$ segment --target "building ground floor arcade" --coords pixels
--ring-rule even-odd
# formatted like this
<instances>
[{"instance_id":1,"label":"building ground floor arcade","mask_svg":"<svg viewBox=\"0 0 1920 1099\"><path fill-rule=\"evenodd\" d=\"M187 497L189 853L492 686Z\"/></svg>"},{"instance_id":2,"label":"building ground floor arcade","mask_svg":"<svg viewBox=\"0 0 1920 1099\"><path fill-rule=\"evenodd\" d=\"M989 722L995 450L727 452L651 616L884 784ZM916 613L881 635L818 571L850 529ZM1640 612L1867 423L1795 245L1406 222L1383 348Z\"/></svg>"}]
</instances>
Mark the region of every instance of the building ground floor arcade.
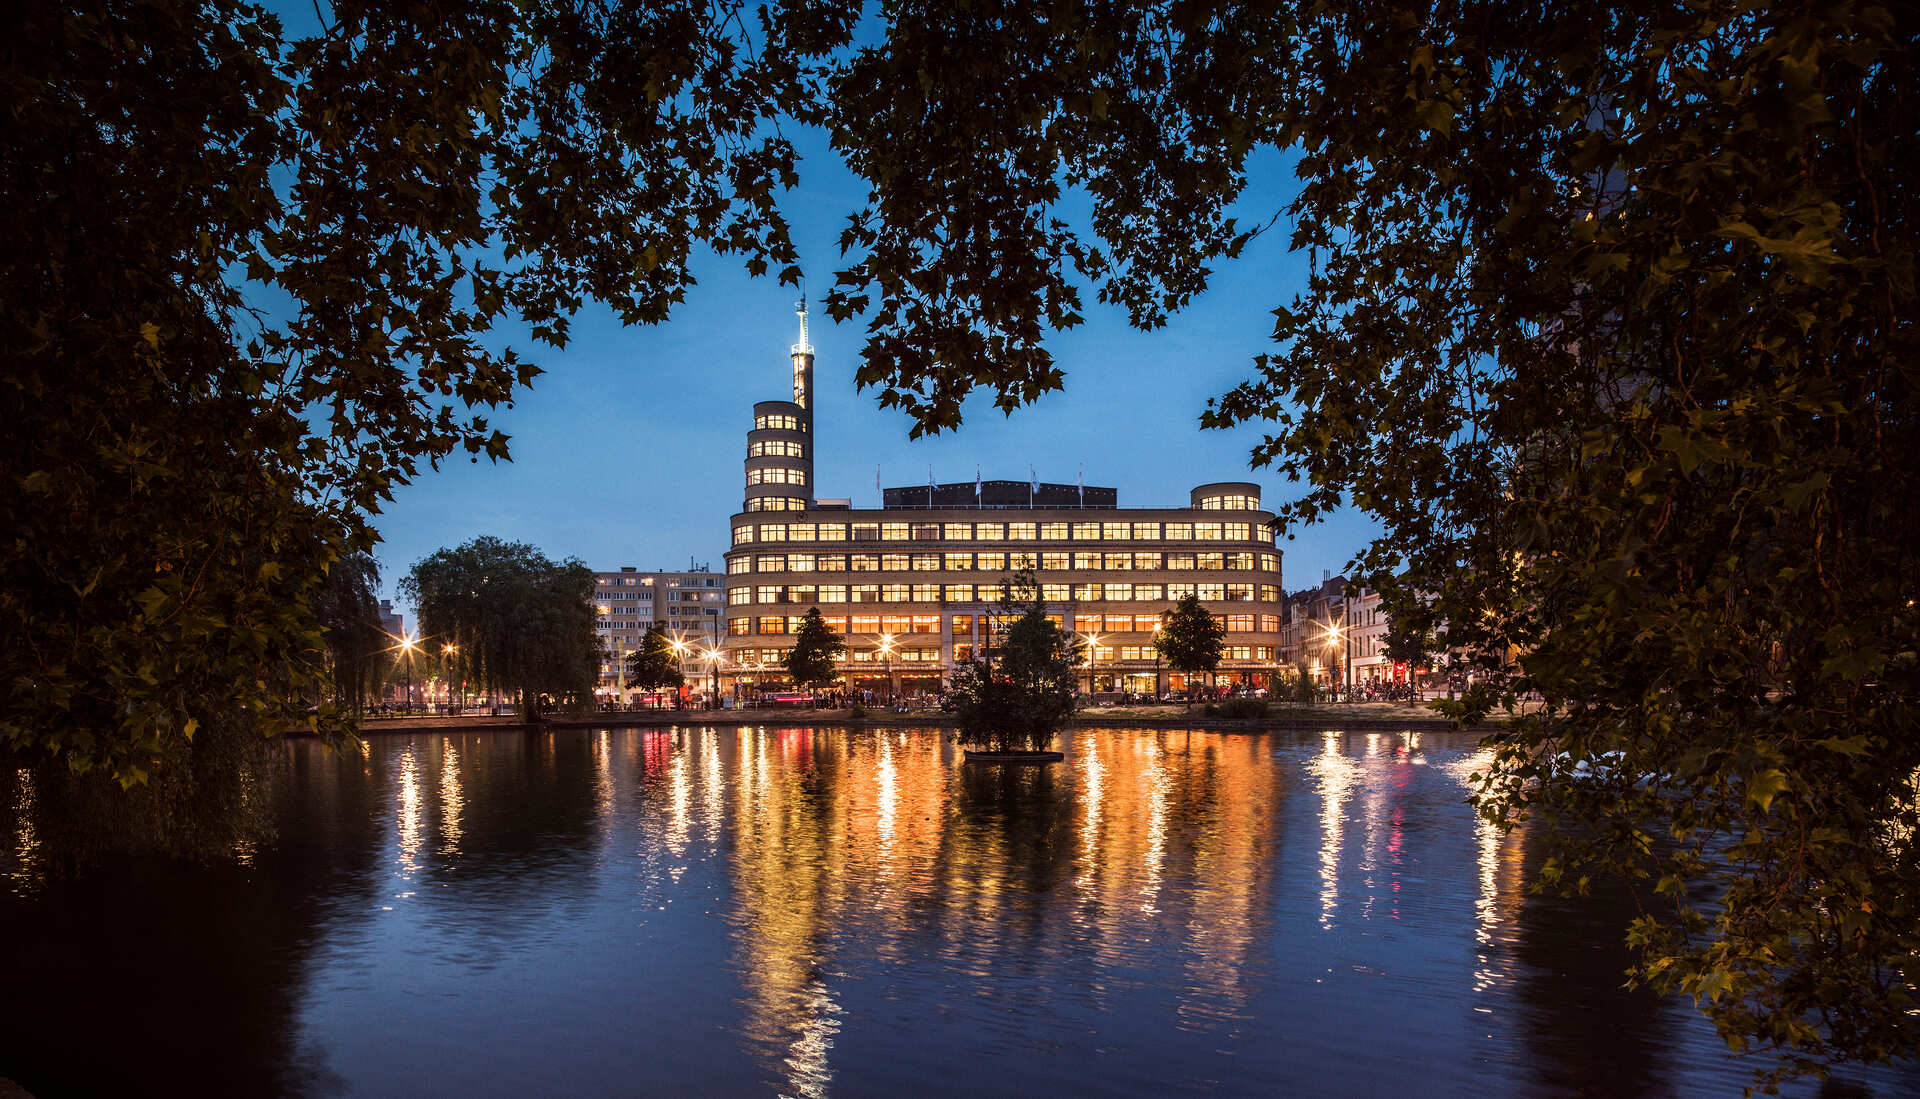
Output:
<instances>
[{"instance_id":1,"label":"building ground floor arcade","mask_svg":"<svg viewBox=\"0 0 1920 1099\"><path fill-rule=\"evenodd\" d=\"M1213 673L1190 676L1169 669L1154 650L1153 635L1160 622L1158 610L1143 611L1135 604L1122 609L1048 603L1048 618L1083 641L1088 658L1081 665L1079 681L1082 691L1152 696L1204 687L1221 691L1267 689L1295 673L1279 661L1278 633L1258 630L1258 615L1220 614L1227 631L1220 663ZM985 649L1002 613L996 603L952 604L897 613L824 613L826 624L847 641L841 685L853 691L873 691L888 697L938 694L955 671ZM783 635L730 636L720 671L721 693L741 697L793 687L783 665L791 640ZM771 628L797 630L801 616L794 616Z\"/></svg>"}]
</instances>

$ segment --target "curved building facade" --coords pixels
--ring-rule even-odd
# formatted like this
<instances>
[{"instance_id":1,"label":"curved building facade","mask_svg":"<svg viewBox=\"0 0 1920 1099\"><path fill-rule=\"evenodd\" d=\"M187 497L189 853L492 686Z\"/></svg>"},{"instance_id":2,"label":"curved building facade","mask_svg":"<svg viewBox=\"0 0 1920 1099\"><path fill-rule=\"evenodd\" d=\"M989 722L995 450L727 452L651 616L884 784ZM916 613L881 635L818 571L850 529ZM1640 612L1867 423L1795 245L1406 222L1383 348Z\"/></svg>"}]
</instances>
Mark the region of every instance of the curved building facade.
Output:
<instances>
[{"instance_id":1,"label":"curved building facade","mask_svg":"<svg viewBox=\"0 0 1920 1099\"><path fill-rule=\"evenodd\" d=\"M742 509L732 517L726 563L725 682L737 691L786 685L781 660L806 613L815 608L847 639L849 684L930 693L985 641L1004 578L1031 568L1050 616L1088 641L1091 658L1081 682L1095 691L1181 689L1192 686L1157 662L1152 639L1162 613L1187 594L1197 595L1226 628L1225 654L1214 680L1220 685L1269 686L1281 672L1282 560L1257 483L1215 482L1195 487L1185 508L1125 508L1115 488L1020 481L982 481L883 489L881 508L855 509L845 500L820 500L813 485L812 348L807 344L803 303L801 343L794 346L794 400L758 402L748 436Z\"/></svg>"}]
</instances>

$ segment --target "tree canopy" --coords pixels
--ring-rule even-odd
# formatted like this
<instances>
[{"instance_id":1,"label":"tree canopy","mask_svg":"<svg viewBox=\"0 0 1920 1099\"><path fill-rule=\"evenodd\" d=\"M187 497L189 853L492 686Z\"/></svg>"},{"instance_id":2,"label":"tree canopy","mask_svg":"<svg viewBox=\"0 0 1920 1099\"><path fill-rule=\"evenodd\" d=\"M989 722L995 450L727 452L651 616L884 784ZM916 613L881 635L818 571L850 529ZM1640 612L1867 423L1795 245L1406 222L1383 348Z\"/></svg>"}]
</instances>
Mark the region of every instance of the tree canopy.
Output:
<instances>
[{"instance_id":1,"label":"tree canopy","mask_svg":"<svg viewBox=\"0 0 1920 1099\"><path fill-rule=\"evenodd\" d=\"M416 563L401 583L401 593L417 606L423 634L437 644L456 644L467 677L490 691L503 691L518 697L523 715L538 717L544 695L564 707L578 709L590 703L602 654L593 602L595 587L592 570L574 558L556 563L531 546L483 537L456 548L439 550Z\"/></svg>"},{"instance_id":2,"label":"tree canopy","mask_svg":"<svg viewBox=\"0 0 1920 1099\"><path fill-rule=\"evenodd\" d=\"M1773 1045L1797 1067L1920 1049L1913 959L1920 954L1920 645L1915 313L1916 12L1909 6L1705 3L1507 5L908 2L884 6L783 4L333 5L303 37L239 0L127 2L100 12L29 3L10 26L7 169L0 173L0 527L11 535L0 569L0 737L15 759L134 782L193 755L202 726L277 731L325 684L315 603L329 562L373 544L372 517L397 486L444 458L507 453L487 417L539 371L488 337L509 321L558 346L572 310L597 299L631 322L658 321L685 292L696 246L799 277L776 194L798 177L787 121L822 126L869 192L847 224L830 313L868 324L857 381L926 432L952 428L976 388L1007 410L1063 384L1045 336L1079 322L1085 291L1151 328L1207 286L1214 268L1281 219L1310 264L1306 291L1275 305L1273 342L1202 422L1266 428L1251 457L1301 486L1277 514L1291 527L1351 501L1383 524L1355 571L1489 685L1461 706L1466 718L1524 687L1554 704L1511 725L1480 804L1495 822L1544 824L1549 884L1614 872L1644 886L1640 979L1697 996L1734 1046ZM1292 164L1299 187L1283 210L1248 209L1256 156ZM1605 755L1619 783L1569 783L1539 761Z\"/></svg>"},{"instance_id":3,"label":"tree canopy","mask_svg":"<svg viewBox=\"0 0 1920 1099\"><path fill-rule=\"evenodd\" d=\"M654 621L649 626L636 649L628 655L625 671L628 685L648 690L680 686L684 680L684 674L665 625Z\"/></svg>"},{"instance_id":4,"label":"tree canopy","mask_svg":"<svg viewBox=\"0 0 1920 1099\"><path fill-rule=\"evenodd\" d=\"M817 607L810 609L803 619L792 646L783 656L783 664L797 685L820 686L830 684L840 676L841 671L837 661L848 652L844 638L829 627Z\"/></svg>"},{"instance_id":5,"label":"tree canopy","mask_svg":"<svg viewBox=\"0 0 1920 1099\"><path fill-rule=\"evenodd\" d=\"M1172 609L1162 613L1160 627L1153 636L1154 649L1172 670L1189 674L1201 672L1210 673L1216 669L1221 658L1225 632L1223 624L1203 605L1196 595L1190 594L1181 598Z\"/></svg>"},{"instance_id":6,"label":"tree canopy","mask_svg":"<svg viewBox=\"0 0 1920 1099\"><path fill-rule=\"evenodd\" d=\"M1032 572L1027 570L1002 583L995 633L1005 632L979 656L963 665L952 677L946 704L955 713L960 743L991 752L1047 751L1058 731L1073 717L1076 699L1077 643L1048 617Z\"/></svg>"}]
</instances>

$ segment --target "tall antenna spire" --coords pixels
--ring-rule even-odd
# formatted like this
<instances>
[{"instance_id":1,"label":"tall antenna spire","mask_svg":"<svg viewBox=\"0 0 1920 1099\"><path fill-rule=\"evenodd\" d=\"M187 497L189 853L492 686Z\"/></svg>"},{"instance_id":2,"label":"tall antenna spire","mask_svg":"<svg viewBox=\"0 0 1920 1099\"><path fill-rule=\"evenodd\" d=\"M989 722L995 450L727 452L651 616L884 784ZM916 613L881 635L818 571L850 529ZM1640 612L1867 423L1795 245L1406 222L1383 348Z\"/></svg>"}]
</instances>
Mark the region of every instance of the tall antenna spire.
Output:
<instances>
[{"instance_id":1,"label":"tall antenna spire","mask_svg":"<svg viewBox=\"0 0 1920 1099\"><path fill-rule=\"evenodd\" d=\"M801 296L796 305L796 310L799 320L799 342L792 346L792 355L814 355L814 349L810 342L808 328L808 312L804 286L802 282Z\"/></svg>"}]
</instances>

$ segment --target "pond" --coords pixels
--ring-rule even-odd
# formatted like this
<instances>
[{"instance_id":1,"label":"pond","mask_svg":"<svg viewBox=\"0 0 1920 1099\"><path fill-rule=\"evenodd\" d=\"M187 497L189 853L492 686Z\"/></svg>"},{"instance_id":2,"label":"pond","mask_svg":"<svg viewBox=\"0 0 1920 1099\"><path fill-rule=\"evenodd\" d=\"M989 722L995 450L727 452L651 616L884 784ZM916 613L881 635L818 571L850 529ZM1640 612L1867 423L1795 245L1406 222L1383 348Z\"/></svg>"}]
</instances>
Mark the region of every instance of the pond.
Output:
<instances>
[{"instance_id":1,"label":"pond","mask_svg":"<svg viewBox=\"0 0 1920 1099\"><path fill-rule=\"evenodd\" d=\"M1200 731L1078 730L1052 767L967 767L936 730L692 728L377 736L364 760L292 741L275 847L228 868L124 863L69 882L43 882L16 856L0 904L0 1070L41 1097L103 1093L458 1095L791 1094L1668 1095L1737 1093L1751 1066L1731 1060L1691 1004L1623 991L1625 898L1604 894L1575 903L1528 895L1536 843L1483 826L1463 800L1481 752L1472 737L1415 733L1229 734ZM1920 1074L1854 1074L1845 1094L1920 1094Z\"/></svg>"}]
</instances>

